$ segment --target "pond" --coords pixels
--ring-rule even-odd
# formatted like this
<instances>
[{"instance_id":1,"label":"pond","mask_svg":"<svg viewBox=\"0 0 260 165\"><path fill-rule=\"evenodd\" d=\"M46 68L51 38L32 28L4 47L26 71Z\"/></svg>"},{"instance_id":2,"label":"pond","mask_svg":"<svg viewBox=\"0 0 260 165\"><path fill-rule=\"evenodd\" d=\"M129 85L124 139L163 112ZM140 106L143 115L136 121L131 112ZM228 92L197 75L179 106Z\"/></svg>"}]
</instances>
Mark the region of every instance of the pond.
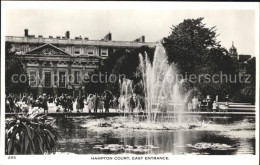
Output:
<instances>
[{"instance_id":1,"label":"pond","mask_svg":"<svg viewBox=\"0 0 260 165\"><path fill-rule=\"evenodd\" d=\"M132 122L123 126L118 123L122 123L122 118L118 117L101 118L82 117L78 118L66 118L57 120L57 125L59 132L63 138L60 143L57 153L92 154L166 154L170 154L179 155L183 154L206 155L226 155L249 154L255 154L255 123L254 119L242 119L216 118L210 118L205 121L200 121L190 124L177 125L174 127L170 127L171 123L165 123L163 126L170 129L150 129L150 124L154 128L158 125L162 125L162 123L152 124Z\"/></svg>"}]
</instances>

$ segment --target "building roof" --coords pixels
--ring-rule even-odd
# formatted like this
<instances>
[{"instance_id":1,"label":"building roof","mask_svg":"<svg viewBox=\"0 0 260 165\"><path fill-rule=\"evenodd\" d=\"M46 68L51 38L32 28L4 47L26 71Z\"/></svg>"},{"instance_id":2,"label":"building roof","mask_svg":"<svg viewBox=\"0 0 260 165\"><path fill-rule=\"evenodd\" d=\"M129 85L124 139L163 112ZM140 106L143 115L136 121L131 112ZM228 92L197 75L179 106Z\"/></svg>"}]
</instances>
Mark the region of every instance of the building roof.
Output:
<instances>
[{"instance_id":1,"label":"building roof","mask_svg":"<svg viewBox=\"0 0 260 165\"><path fill-rule=\"evenodd\" d=\"M80 39L60 38L54 38L34 37L28 37L10 36L5 36L6 42L18 43L45 44L51 44L70 45L80 45L93 46L112 47L132 48L137 48L143 46L155 47L157 43L153 42L147 42L127 41L117 41L97 40Z\"/></svg>"}]
</instances>

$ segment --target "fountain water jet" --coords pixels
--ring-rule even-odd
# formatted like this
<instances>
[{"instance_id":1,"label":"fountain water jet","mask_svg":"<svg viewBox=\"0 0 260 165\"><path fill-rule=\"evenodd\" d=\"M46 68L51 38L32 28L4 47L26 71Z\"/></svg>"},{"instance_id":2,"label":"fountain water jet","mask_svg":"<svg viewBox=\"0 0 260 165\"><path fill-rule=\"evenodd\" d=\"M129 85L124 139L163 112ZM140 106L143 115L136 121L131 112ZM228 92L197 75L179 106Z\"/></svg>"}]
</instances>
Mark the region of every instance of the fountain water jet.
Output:
<instances>
[{"instance_id":1,"label":"fountain water jet","mask_svg":"<svg viewBox=\"0 0 260 165\"><path fill-rule=\"evenodd\" d=\"M156 48L154 55L153 62L151 62L146 53L144 58L140 53L139 56L139 69L142 74L142 78L145 102L145 109L146 121L142 123L147 128L146 124L150 128L159 124L164 128L168 128L163 123L170 124L175 124L182 125L183 113L186 108L187 99L190 93L183 90L183 84L184 80L180 76L174 64L169 64L166 54L165 50L160 43ZM132 81L128 79L124 79L120 85L121 86L120 93L120 105L124 107L123 114L122 123L135 125L134 117L138 123L140 119L138 115L126 115L130 109L130 99L134 93ZM121 102L123 97L124 102Z\"/></svg>"},{"instance_id":2,"label":"fountain water jet","mask_svg":"<svg viewBox=\"0 0 260 165\"><path fill-rule=\"evenodd\" d=\"M172 113L176 113L177 121L175 122L181 123L182 115L185 109L186 101L189 95L189 92L185 93L182 88L183 79L179 78L177 70L174 64L169 64L167 58L165 50L161 44L157 44L154 56L153 62L149 61L147 53L144 60L141 54L139 55L140 61L140 66L142 73L143 78L146 101L146 105L147 121L148 123L152 122L156 122L158 113L164 120L166 115L167 116Z\"/></svg>"}]
</instances>

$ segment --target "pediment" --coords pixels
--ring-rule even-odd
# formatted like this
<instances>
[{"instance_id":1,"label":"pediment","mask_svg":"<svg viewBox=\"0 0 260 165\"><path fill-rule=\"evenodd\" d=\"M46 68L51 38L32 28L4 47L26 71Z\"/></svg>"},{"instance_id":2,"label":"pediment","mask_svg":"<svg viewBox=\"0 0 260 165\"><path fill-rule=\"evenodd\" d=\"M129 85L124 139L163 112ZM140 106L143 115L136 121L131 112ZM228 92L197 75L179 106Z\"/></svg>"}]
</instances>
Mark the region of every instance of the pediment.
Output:
<instances>
[{"instance_id":1,"label":"pediment","mask_svg":"<svg viewBox=\"0 0 260 165\"><path fill-rule=\"evenodd\" d=\"M51 44L45 44L43 45L38 47L26 53L28 55L37 55L52 56L56 56L54 55L59 56L61 55L66 56L70 56L70 54L69 54L57 47Z\"/></svg>"}]
</instances>

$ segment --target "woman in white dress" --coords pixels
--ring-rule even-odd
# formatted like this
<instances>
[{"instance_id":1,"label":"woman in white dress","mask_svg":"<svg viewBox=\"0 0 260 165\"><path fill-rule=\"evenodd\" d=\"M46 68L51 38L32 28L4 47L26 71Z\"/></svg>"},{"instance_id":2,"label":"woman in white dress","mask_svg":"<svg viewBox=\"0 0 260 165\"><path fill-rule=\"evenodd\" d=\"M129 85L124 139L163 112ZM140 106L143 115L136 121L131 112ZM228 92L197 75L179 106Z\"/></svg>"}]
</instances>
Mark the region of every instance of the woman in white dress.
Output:
<instances>
[{"instance_id":1,"label":"woman in white dress","mask_svg":"<svg viewBox=\"0 0 260 165\"><path fill-rule=\"evenodd\" d=\"M94 107L93 98L92 100L93 96L94 95L90 94L87 100L88 108L90 114L91 112L91 111Z\"/></svg>"},{"instance_id":2,"label":"woman in white dress","mask_svg":"<svg viewBox=\"0 0 260 165\"><path fill-rule=\"evenodd\" d=\"M87 109L88 105L87 99L89 98L85 98L83 102L84 103L84 107L82 112L84 112L85 109Z\"/></svg>"}]
</instances>

